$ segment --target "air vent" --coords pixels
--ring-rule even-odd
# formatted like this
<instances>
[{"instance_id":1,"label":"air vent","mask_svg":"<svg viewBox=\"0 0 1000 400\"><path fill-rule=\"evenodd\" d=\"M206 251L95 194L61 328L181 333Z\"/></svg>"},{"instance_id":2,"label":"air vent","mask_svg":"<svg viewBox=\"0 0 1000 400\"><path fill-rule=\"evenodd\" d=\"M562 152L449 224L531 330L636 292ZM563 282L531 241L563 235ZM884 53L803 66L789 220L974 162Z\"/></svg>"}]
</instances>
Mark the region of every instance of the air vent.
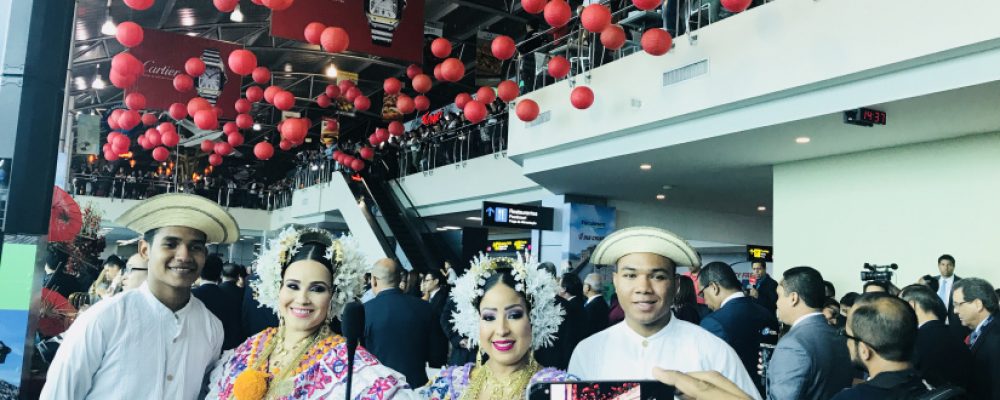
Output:
<instances>
[{"instance_id":1,"label":"air vent","mask_svg":"<svg viewBox=\"0 0 1000 400\"><path fill-rule=\"evenodd\" d=\"M663 73L663 86L667 86L691 79L699 76L704 75L708 72L708 60L706 59Z\"/></svg>"},{"instance_id":2,"label":"air vent","mask_svg":"<svg viewBox=\"0 0 1000 400\"><path fill-rule=\"evenodd\" d=\"M533 121L526 123L526 126L529 128L542 124L549 121L551 113L550 111L543 112Z\"/></svg>"}]
</instances>

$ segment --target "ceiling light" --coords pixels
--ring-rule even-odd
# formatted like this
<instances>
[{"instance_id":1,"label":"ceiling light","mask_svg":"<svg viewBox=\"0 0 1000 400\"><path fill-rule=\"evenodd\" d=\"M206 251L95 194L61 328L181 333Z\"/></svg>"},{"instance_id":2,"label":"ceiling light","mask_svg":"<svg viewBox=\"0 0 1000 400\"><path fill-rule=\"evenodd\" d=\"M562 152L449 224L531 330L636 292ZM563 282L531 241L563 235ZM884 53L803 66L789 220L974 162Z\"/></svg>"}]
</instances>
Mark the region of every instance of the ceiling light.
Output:
<instances>
[{"instance_id":1,"label":"ceiling light","mask_svg":"<svg viewBox=\"0 0 1000 400\"><path fill-rule=\"evenodd\" d=\"M673 186L671 185L663 185L662 188L664 190L669 190L673 189Z\"/></svg>"},{"instance_id":2,"label":"ceiling light","mask_svg":"<svg viewBox=\"0 0 1000 400\"><path fill-rule=\"evenodd\" d=\"M108 36L112 36L116 35L117 31L116 26L109 15L101 28L101 34Z\"/></svg>"},{"instance_id":3,"label":"ceiling light","mask_svg":"<svg viewBox=\"0 0 1000 400\"><path fill-rule=\"evenodd\" d=\"M662 194L657 194L656 197L657 200L664 200L666 199L666 195Z\"/></svg>"},{"instance_id":4,"label":"ceiling light","mask_svg":"<svg viewBox=\"0 0 1000 400\"><path fill-rule=\"evenodd\" d=\"M337 71L338 73L336 66L332 64L331 64L326 68L325 73L326 77L336 78L337 76Z\"/></svg>"},{"instance_id":5,"label":"ceiling light","mask_svg":"<svg viewBox=\"0 0 1000 400\"><path fill-rule=\"evenodd\" d=\"M455 226L443 226L445 227L441 227L441 229L448 230L461 230L462 228Z\"/></svg>"},{"instance_id":6,"label":"ceiling light","mask_svg":"<svg viewBox=\"0 0 1000 400\"><path fill-rule=\"evenodd\" d=\"M262 128L260 123L254 123L252 128L253 128L254 131L260 131Z\"/></svg>"},{"instance_id":7,"label":"ceiling light","mask_svg":"<svg viewBox=\"0 0 1000 400\"><path fill-rule=\"evenodd\" d=\"M650 170L652 169L652 165L647 163L643 163L645 164L640 164L640 169L646 171Z\"/></svg>"},{"instance_id":8,"label":"ceiling light","mask_svg":"<svg viewBox=\"0 0 1000 400\"><path fill-rule=\"evenodd\" d=\"M78 76L74 78L74 83L76 90L83 91L81 90L86 90L88 86L86 80L82 77Z\"/></svg>"},{"instance_id":9,"label":"ceiling light","mask_svg":"<svg viewBox=\"0 0 1000 400\"><path fill-rule=\"evenodd\" d=\"M797 137L795 140L796 143L801 144L805 144L810 143L811 139L808 137L803 137Z\"/></svg>"},{"instance_id":10,"label":"ceiling light","mask_svg":"<svg viewBox=\"0 0 1000 400\"><path fill-rule=\"evenodd\" d=\"M195 10L191 8L183 8L176 11L179 18L180 25L185 26L194 26L196 21L195 16Z\"/></svg>"},{"instance_id":11,"label":"ceiling light","mask_svg":"<svg viewBox=\"0 0 1000 400\"><path fill-rule=\"evenodd\" d=\"M240 8L238 4L234 10L231 14L229 19L233 22L243 22L244 20L244 14L242 13Z\"/></svg>"},{"instance_id":12,"label":"ceiling light","mask_svg":"<svg viewBox=\"0 0 1000 400\"><path fill-rule=\"evenodd\" d=\"M765 206L758 206L756 210L762 212L767 211L767 207Z\"/></svg>"},{"instance_id":13,"label":"ceiling light","mask_svg":"<svg viewBox=\"0 0 1000 400\"><path fill-rule=\"evenodd\" d=\"M193 37L195 37L199 35L197 34L199 33L191 31L193 32L187 32L186 35Z\"/></svg>"},{"instance_id":14,"label":"ceiling light","mask_svg":"<svg viewBox=\"0 0 1000 400\"><path fill-rule=\"evenodd\" d=\"M467 217L466 220L475 221L480 221L483 219L480 217Z\"/></svg>"},{"instance_id":15,"label":"ceiling light","mask_svg":"<svg viewBox=\"0 0 1000 400\"><path fill-rule=\"evenodd\" d=\"M293 68L291 64L290 63L286 63L284 66L284 72L292 72L293 70Z\"/></svg>"},{"instance_id":16,"label":"ceiling light","mask_svg":"<svg viewBox=\"0 0 1000 400\"><path fill-rule=\"evenodd\" d=\"M103 80L99 74L98 76L96 76L91 85L91 88L97 90L101 90L105 88L106 86L105 82Z\"/></svg>"}]
</instances>

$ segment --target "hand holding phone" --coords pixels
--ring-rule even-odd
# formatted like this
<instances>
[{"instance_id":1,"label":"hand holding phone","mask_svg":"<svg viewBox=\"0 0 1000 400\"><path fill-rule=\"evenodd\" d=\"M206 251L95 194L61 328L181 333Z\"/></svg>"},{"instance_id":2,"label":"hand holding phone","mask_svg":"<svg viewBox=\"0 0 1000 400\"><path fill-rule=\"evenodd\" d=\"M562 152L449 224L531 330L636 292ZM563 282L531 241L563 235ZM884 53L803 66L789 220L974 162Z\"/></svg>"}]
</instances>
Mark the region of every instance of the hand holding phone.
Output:
<instances>
[{"instance_id":1,"label":"hand holding phone","mask_svg":"<svg viewBox=\"0 0 1000 400\"><path fill-rule=\"evenodd\" d=\"M682 394L681 398L695 400L751 400L752 397L743 392L739 387L716 371L705 371L685 373L654 368L653 373L654 378L667 385L673 386Z\"/></svg>"},{"instance_id":2,"label":"hand holding phone","mask_svg":"<svg viewBox=\"0 0 1000 400\"><path fill-rule=\"evenodd\" d=\"M673 399L675 392L674 388L657 381L580 381L576 382L539 382L531 386L528 392L528 400L666 400Z\"/></svg>"}]
</instances>

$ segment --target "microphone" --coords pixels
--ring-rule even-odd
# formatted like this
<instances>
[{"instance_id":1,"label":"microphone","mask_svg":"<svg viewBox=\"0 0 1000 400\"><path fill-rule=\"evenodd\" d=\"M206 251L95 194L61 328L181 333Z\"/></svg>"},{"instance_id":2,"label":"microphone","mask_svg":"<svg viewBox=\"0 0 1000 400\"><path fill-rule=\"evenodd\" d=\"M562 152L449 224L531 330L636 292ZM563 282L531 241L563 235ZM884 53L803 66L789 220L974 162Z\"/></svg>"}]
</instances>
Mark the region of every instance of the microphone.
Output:
<instances>
[{"instance_id":1,"label":"microphone","mask_svg":"<svg viewBox=\"0 0 1000 400\"><path fill-rule=\"evenodd\" d=\"M352 380L354 365L355 352L361 338L364 334L365 326L365 312L363 306L360 302L355 301L345 305L341 318L343 335L346 339L347 353L347 371L345 397L346 400L351 400L352 384Z\"/></svg>"}]
</instances>

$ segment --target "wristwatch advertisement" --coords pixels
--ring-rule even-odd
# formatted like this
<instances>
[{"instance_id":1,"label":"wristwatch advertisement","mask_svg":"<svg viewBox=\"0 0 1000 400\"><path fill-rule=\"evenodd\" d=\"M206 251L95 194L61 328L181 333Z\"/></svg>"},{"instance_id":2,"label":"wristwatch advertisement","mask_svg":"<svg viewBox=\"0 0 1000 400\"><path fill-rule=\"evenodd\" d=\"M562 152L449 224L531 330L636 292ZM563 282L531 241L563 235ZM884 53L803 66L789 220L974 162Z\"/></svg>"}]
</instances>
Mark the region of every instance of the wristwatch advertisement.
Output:
<instances>
[{"instance_id":1,"label":"wristwatch advertisement","mask_svg":"<svg viewBox=\"0 0 1000 400\"><path fill-rule=\"evenodd\" d=\"M365 0L364 3L367 17L372 36L372 42L378 45L387 47L391 46L395 31L399 24L406 6L407 0Z\"/></svg>"},{"instance_id":2,"label":"wristwatch advertisement","mask_svg":"<svg viewBox=\"0 0 1000 400\"><path fill-rule=\"evenodd\" d=\"M205 71L198 79L197 86L197 92L199 96L208 100L211 104L215 105L221 93L226 82L226 78L224 66L218 49L205 49L202 54L201 59L206 66Z\"/></svg>"}]
</instances>

